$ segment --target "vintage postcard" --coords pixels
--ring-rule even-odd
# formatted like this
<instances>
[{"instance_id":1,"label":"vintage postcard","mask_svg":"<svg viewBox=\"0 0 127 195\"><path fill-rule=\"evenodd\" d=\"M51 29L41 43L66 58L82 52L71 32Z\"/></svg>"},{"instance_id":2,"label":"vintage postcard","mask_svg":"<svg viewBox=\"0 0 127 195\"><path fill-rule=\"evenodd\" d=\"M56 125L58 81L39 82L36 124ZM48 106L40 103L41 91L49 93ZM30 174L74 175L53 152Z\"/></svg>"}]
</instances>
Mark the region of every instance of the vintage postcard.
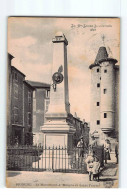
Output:
<instances>
[{"instance_id":1,"label":"vintage postcard","mask_svg":"<svg viewBox=\"0 0 127 195\"><path fill-rule=\"evenodd\" d=\"M7 95L8 99L7 106L7 131L6 186L10 188L44 188L115 188L119 187L119 171L118 167L119 161L119 86L120 64L120 18L94 18L72 17L8 17L8 82Z\"/></svg>"}]
</instances>

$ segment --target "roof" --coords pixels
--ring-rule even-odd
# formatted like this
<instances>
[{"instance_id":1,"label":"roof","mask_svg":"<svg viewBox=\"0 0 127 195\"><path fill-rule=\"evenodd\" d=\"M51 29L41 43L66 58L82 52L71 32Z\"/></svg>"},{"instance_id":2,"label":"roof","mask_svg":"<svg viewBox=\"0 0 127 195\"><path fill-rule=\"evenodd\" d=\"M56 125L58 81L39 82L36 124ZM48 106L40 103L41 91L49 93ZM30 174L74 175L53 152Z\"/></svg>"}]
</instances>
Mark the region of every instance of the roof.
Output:
<instances>
[{"instance_id":1,"label":"roof","mask_svg":"<svg viewBox=\"0 0 127 195\"><path fill-rule=\"evenodd\" d=\"M16 68L13 66L10 67L15 70L21 74L25 77L25 74L24 74Z\"/></svg>"},{"instance_id":2,"label":"roof","mask_svg":"<svg viewBox=\"0 0 127 195\"><path fill-rule=\"evenodd\" d=\"M11 60L15 57L9 53L8 54L8 58Z\"/></svg>"},{"instance_id":3,"label":"roof","mask_svg":"<svg viewBox=\"0 0 127 195\"><path fill-rule=\"evenodd\" d=\"M97 64L100 60L105 59L109 58L108 57L108 54L106 48L107 47L100 47L99 49L94 63Z\"/></svg>"},{"instance_id":4,"label":"roof","mask_svg":"<svg viewBox=\"0 0 127 195\"><path fill-rule=\"evenodd\" d=\"M30 84L32 87L37 88L50 88L50 84L41 82L33 81L26 80L26 82Z\"/></svg>"},{"instance_id":5,"label":"roof","mask_svg":"<svg viewBox=\"0 0 127 195\"><path fill-rule=\"evenodd\" d=\"M94 63L89 66L90 69L96 66L99 66L100 63L106 61L114 61L114 63L117 63L117 60L112 58L109 58L108 51L107 53L106 47L102 46L104 47L100 47L99 49L95 60Z\"/></svg>"},{"instance_id":6,"label":"roof","mask_svg":"<svg viewBox=\"0 0 127 195\"><path fill-rule=\"evenodd\" d=\"M114 61L114 63L117 63L117 60L112 58L109 58L108 51L107 53L106 47L100 47L99 49L94 63L96 64L99 63L106 61Z\"/></svg>"},{"instance_id":7,"label":"roof","mask_svg":"<svg viewBox=\"0 0 127 195\"><path fill-rule=\"evenodd\" d=\"M33 88L26 80L22 82L26 83L25 84L33 90L34 90L34 86Z\"/></svg>"},{"instance_id":8,"label":"roof","mask_svg":"<svg viewBox=\"0 0 127 195\"><path fill-rule=\"evenodd\" d=\"M91 64L89 67L89 69L92 69L94 67L99 66L99 64Z\"/></svg>"}]
</instances>

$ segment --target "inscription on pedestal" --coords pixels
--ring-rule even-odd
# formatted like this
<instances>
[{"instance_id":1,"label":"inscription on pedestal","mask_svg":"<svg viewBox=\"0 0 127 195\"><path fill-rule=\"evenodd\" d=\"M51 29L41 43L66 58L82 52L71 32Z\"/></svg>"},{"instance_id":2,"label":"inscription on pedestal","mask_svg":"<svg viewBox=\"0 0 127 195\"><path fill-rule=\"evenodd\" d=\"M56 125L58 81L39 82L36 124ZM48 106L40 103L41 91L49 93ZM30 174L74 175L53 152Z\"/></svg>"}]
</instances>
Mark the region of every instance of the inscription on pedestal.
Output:
<instances>
[{"instance_id":1,"label":"inscription on pedestal","mask_svg":"<svg viewBox=\"0 0 127 195\"><path fill-rule=\"evenodd\" d=\"M45 141L46 147L50 147L48 146L53 147L53 146L56 147L60 147L58 146L62 147L65 147L66 145L65 141L66 143L66 135L51 134L49 135L45 135Z\"/></svg>"}]
</instances>

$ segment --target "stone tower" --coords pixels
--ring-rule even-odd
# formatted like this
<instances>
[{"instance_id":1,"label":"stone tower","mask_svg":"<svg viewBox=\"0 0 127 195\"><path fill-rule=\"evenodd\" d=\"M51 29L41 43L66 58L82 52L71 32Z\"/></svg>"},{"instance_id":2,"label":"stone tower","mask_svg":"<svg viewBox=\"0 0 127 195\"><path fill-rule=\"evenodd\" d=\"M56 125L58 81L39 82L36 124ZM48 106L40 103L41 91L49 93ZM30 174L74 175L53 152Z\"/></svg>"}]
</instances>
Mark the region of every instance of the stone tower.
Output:
<instances>
[{"instance_id":1,"label":"stone tower","mask_svg":"<svg viewBox=\"0 0 127 195\"><path fill-rule=\"evenodd\" d=\"M100 47L97 55L94 64L90 65L91 73L91 113L90 126L90 130L91 134L98 131L98 133L100 140L105 140L108 136L109 140L111 137L111 140L116 137L116 132L118 129L118 125L116 122L116 115L118 118L118 109L116 109L116 102L119 102L115 99L118 97L117 91L118 93L118 85L117 87L118 81L116 75L117 69L118 71L118 66L114 65L117 63L117 59L110 58L107 52L106 47Z\"/></svg>"},{"instance_id":2,"label":"stone tower","mask_svg":"<svg viewBox=\"0 0 127 195\"><path fill-rule=\"evenodd\" d=\"M68 147L66 148L71 149L73 144L73 135L75 131L75 128L71 125L67 123L67 119L68 115L70 112L69 95L68 90L68 78L67 57L67 48L68 42L65 36L62 32L58 32L55 36L52 41L53 43L53 55L52 76L52 80L50 94L50 102L48 110L45 116L45 122L43 126L42 125L41 130L44 136L44 146L50 146L50 147L55 146Z\"/></svg>"}]
</instances>

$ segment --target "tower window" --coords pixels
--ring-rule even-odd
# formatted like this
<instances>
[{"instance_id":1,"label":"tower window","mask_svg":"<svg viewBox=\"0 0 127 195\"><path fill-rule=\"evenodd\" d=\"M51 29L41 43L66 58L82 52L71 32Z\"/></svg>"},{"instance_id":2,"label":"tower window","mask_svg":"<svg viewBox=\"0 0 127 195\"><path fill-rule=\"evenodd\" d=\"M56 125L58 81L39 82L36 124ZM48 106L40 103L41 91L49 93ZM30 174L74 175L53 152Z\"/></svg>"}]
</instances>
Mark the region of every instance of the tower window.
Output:
<instances>
[{"instance_id":1,"label":"tower window","mask_svg":"<svg viewBox=\"0 0 127 195\"><path fill-rule=\"evenodd\" d=\"M107 113L104 113L104 118L107 118Z\"/></svg>"},{"instance_id":2,"label":"tower window","mask_svg":"<svg viewBox=\"0 0 127 195\"><path fill-rule=\"evenodd\" d=\"M100 125L100 120L97 120L97 125Z\"/></svg>"},{"instance_id":3,"label":"tower window","mask_svg":"<svg viewBox=\"0 0 127 195\"><path fill-rule=\"evenodd\" d=\"M97 72L99 72L99 68L97 68Z\"/></svg>"},{"instance_id":4,"label":"tower window","mask_svg":"<svg viewBox=\"0 0 127 195\"><path fill-rule=\"evenodd\" d=\"M100 104L100 102L97 102L97 106L101 105Z\"/></svg>"},{"instance_id":5,"label":"tower window","mask_svg":"<svg viewBox=\"0 0 127 195\"><path fill-rule=\"evenodd\" d=\"M107 89L103 89L103 93L106 94L107 93Z\"/></svg>"},{"instance_id":6,"label":"tower window","mask_svg":"<svg viewBox=\"0 0 127 195\"><path fill-rule=\"evenodd\" d=\"M106 70L105 68L104 73L107 73L107 69Z\"/></svg>"},{"instance_id":7,"label":"tower window","mask_svg":"<svg viewBox=\"0 0 127 195\"><path fill-rule=\"evenodd\" d=\"M100 83L97 83L97 87L100 87Z\"/></svg>"}]
</instances>

